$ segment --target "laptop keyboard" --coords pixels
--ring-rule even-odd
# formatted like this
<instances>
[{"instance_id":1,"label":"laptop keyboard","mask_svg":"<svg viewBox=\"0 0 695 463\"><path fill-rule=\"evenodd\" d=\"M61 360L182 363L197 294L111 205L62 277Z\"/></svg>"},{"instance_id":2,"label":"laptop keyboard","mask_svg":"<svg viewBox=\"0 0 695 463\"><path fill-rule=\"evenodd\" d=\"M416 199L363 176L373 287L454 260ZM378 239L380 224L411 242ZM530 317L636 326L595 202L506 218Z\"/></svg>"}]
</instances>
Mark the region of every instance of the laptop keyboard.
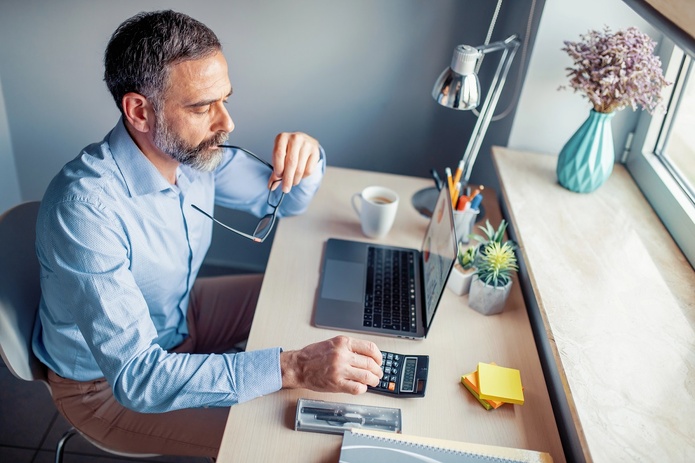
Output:
<instances>
[{"instance_id":1,"label":"laptop keyboard","mask_svg":"<svg viewBox=\"0 0 695 463\"><path fill-rule=\"evenodd\" d=\"M412 252L393 249L388 249L368 247L368 256L367 279L363 326L368 327L384 328L404 332L416 332L415 275L415 257Z\"/></svg>"}]
</instances>

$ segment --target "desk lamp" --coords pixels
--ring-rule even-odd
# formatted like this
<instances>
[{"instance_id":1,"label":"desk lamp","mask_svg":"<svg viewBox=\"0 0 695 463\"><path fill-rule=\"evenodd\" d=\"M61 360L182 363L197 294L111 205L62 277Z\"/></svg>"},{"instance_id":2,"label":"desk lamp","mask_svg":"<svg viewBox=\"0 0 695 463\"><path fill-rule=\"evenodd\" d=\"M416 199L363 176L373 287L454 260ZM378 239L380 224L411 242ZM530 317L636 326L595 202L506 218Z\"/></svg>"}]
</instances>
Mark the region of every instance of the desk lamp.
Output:
<instances>
[{"instance_id":1,"label":"desk lamp","mask_svg":"<svg viewBox=\"0 0 695 463\"><path fill-rule=\"evenodd\" d=\"M464 189L468 184L471 171L502 91L512 62L520 43L517 35L511 35L505 40L474 47L466 45L459 45L455 48L450 66L443 71L437 80L432 92L433 97L440 105L457 110L474 110L480 102L480 85L476 71L477 62L486 54L499 51L503 52L484 102L481 108L471 137L459 165L462 171L460 182ZM412 198L413 205L422 215L431 216L438 194L437 188L432 187L418 191Z\"/></svg>"}]
</instances>

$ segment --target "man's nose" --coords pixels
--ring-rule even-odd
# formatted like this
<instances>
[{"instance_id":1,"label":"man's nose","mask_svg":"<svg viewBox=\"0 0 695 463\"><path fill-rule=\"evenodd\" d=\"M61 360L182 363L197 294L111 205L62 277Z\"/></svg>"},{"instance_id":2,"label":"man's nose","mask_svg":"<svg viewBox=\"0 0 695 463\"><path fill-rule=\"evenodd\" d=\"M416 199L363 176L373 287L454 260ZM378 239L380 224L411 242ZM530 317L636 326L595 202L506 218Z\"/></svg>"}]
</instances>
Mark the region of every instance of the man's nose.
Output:
<instances>
[{"instance_id":1,"label":"man's nose","mask_svg":"<svg viewBox=\"0 0 695 463\"><path fill-rule=\"evenodd\" d=\"M220 103L219 108L221 108L217 112L217 116L213 126L211 130L213 132L223 132L229 133L233 131L235 126L233 121L227 109L224 104Z\"/></svg>"}]
</instances>

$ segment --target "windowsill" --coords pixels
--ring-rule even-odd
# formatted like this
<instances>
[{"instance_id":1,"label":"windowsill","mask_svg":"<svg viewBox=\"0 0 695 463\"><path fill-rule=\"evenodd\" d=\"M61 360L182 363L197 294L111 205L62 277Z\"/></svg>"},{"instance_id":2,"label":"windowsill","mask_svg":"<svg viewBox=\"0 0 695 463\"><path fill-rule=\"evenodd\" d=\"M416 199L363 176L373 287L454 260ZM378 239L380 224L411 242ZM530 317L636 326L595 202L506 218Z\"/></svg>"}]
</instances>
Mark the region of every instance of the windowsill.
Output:
<instances>
[{"instance_id":1,"label":"windowsill","mask_svg":"<svg viewBox=\"0 0 695 463\"><path fill-rule=\"evenodd\" d=\"M559 427L566 427L566 455L601 462L623 461L681 461L695 459L695 330L695 272L676 245L623 166L616 165L610 179L592 194L575 194L557 184L555 171L556 157L494 147L493 153L504 208L511 225L511 233L520 246L521 276L527 285L530 315L536 334L550 393L557 395L556 416Z\"/></svg>"}]
</instances>

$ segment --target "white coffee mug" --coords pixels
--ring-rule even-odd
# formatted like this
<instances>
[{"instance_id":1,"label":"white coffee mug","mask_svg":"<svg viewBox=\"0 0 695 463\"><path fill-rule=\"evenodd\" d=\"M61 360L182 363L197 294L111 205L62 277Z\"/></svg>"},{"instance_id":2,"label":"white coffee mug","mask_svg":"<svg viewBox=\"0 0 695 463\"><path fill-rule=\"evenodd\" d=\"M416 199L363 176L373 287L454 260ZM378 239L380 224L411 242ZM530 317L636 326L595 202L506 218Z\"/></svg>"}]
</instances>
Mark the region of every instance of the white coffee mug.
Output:
<instances>
[{"instance_id":1,"label":"white coffee mug","mask_svg":"<svg viewBox=\"0 0 695 463\"><path fill-rule=\"evenodd\" d=\"M352 199L352 205L359 216L363 233L370 238L377 238L386 235L391 228L394 222L398 206L399 198L396 192L387 188L379 186L371 186L362 190L362 192L353 194ZM359 199L359 208L356 201Z\"/></svg>"}]
</instances>

